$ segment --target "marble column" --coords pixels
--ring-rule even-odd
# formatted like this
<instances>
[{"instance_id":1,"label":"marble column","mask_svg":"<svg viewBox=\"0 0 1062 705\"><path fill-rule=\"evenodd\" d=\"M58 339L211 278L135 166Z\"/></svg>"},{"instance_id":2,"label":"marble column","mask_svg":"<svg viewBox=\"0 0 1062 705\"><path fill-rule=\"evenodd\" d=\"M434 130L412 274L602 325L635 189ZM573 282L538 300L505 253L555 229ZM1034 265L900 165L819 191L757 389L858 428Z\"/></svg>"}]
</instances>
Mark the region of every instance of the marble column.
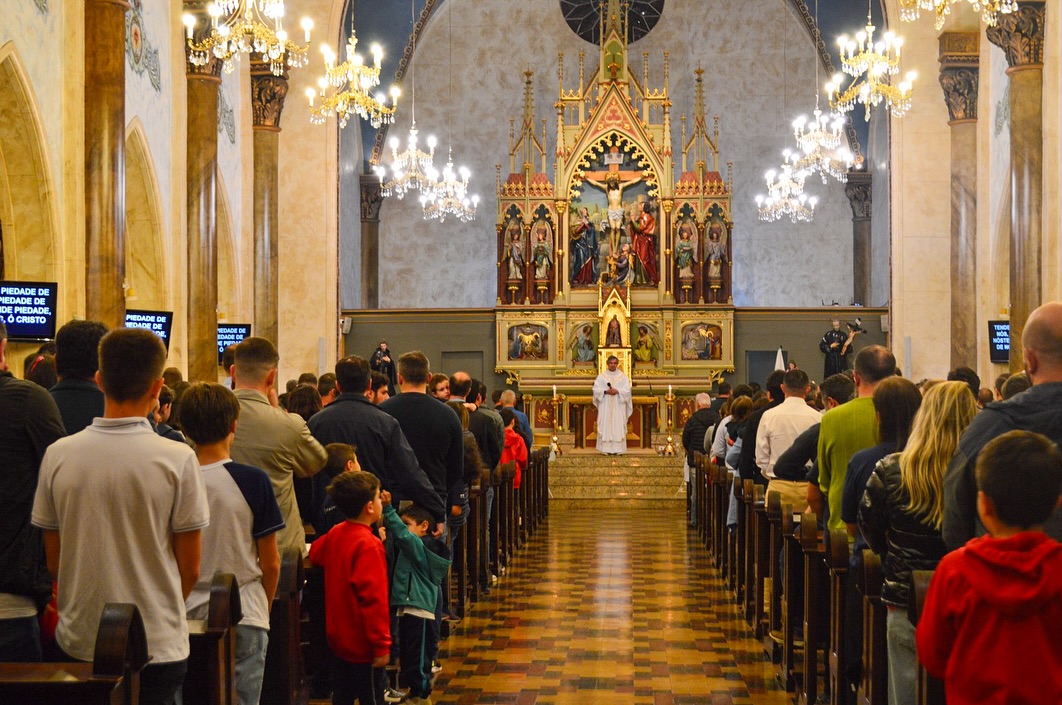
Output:
<instances>
[{"instance_id":1,"label":"marble column","mask_svg":"<svg viewBox=\"0 0 1062 705\"><path fill-rule=\"evenodd\" d=\"M187 135L186 210L188 259L187 276L188 380L217 382L217 311L218 289L217 208L218 103L222 62L212 58L204 66L195 66L186 60L187 100Z\"/></svg>"},{"instance_id":2,"label":"marble column","mask_svg":"<svg viewBox=\"0 0 1062 705\"><path fill-rule=\"evenodd\" d=\"M84 4L84 32L91 39L85 43L84 66L85 94L84 100L86 281L86 318L100 321L112 328L124 325L125 240L125 16L130 4L124 0L87 0Z\"/></svg>"},{"instance_id":3,"label":"marble column","mask_svg":"<svg viewBox=\"0 0 1062 705\"><path fill-rule=\"evenodd\" d=\"M845 192L849 200L853 215L853 302L865 306L870 306L871 278L871 248L872 230L871 226L872 206L872 175L867 172L849 172Z\"/></svg>"},{"instance_id":4,"label":"marble column","mask_svg":"<svg viewBox=\"0 0 1062 705\"><path fill-rule=\"evenodd\" d=\"M380 178L375 174L362 174L360 178L361 204L361 306L366 309L375 309L379 307L379 239L380 211L383 201Z\"/></svg>"},{"instance_id":5,"label":"marble column","mask_svg":"<svg viewBox=\"0 0 1062 705\"><path fill-rule=\"evenodd\" d=\"M960 366L977 367L977 299L976 292L977 122L979 32L944 32L939 38L940 83L949 112L951 176L951 344L950 367Z\"/></svg>"},{"instance_id":6,"label":"marble column","mask_svg":"<svg viewBox=\"0 0 1062 705\"><path fill-rule=\"evenodd\" d=\"M279 290L278 272L279 250L278 246L279 148L280 118L288 88L287 76L273 76L267 63L253 62L251 66L251 96L253 123L253 194L254 204L253 223L255 258L253 335L265 338L278 346Z\"/></svg>"},{"instance_id":7,"label":"marble column","mask_svg":"<svg viewBox=\"0 0 1062 705\"><path fill-rule=\"evenodd\" d=\"M1016 372L1023 368L1021 336L1025 322L1032 310L1040 304L1042 295L1042 274L1041 270L1043 173L1042 164L1043 136L1043 53L1045 22L1045 2L1020 2L1015 12L999 16L997 26L988 28L986 35L989 41L1003 49L1009 66L1011 178L1010 309L1011 326L1010 369Z\"/></svg>"}]
</instances>

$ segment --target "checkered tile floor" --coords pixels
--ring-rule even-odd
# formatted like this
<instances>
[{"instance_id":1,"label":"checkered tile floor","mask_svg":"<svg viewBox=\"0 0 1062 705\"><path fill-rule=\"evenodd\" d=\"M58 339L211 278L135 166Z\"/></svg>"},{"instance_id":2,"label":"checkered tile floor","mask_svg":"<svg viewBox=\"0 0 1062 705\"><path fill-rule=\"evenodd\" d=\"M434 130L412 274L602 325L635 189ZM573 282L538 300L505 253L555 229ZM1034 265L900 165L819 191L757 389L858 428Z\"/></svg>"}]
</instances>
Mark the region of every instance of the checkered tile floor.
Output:
<instances>
[{"instance_id":1,"label":"checkered tile floor","mask_svg":"<svg viewBox=\"0 0 1062 705\"><path fill-rule=\"evenodd\" d=\"M489 597L478 605L440 648L444 669L437 679L433 700L437 703L543 705L600 703L643 705L787 705L792 701L776 686L771 665L763 660L762 650L736 612L706 554L686 526L682 502L664 502L656 509L576 508L556 508Z\"/></svg>"}]
</instances>

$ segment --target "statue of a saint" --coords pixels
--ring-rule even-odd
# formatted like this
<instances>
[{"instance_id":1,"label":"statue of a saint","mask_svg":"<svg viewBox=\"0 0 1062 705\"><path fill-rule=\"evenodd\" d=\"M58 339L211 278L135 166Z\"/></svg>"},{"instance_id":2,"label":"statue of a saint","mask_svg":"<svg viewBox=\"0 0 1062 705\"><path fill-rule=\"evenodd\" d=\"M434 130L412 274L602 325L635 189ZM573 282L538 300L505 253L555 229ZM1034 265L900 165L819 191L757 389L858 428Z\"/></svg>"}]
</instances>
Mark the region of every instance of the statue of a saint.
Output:
<instances>
[{"instance_id":1,"label":"statue of a saint","mask_svg":"<svg viewBox=\"0 0 1062 705\"><path fill-rule=\"evenodd\" d=\"M533 251L533 258L535 270L535 280L549 280L552 265L552 248L550 243L547 239L549 229L545 222L540 221L536 229L536 240Z\"/></svg>"},{"instance_id":2,"label":"statue of a saint","mask_svg":"<svg viewBox=\"0 0 1062 705\"><path fill-rule=\"evenodd\" d=\"M605 347L622 347L622 342L621 327L616 315L613 315L607 326L605 341Z\"/></svg>"},{"instance_id":3,"label":"statue of a saint","mask_svg":"<svg viewBox=\"0 0 1062 705\"><path fill-rule=\"evenodd\" d=\"M705 259L707 266L707 274L708 292L705 298L707 303L725 303L722 299L722 292L723 278L722 269L726 261L726 245L723 235L723 225L718 222L714 222L709 225Z\"/></svg>"},{"instance_id":4,"label":"statue of a saint","mask_svg":"<svg viewBox=\"0 0 1062 705\"><path fill-rule=\"evenodd\" d=\"M571 260L571 269L569 280L572 285L593 285L597 280L598 275L597 258L598 251L597 230L588 213L588 209L584 207L579 209L577 222L573 230L569 248Z\"/></svg>"},{"instance_id":5,"label":"statue of a saint","mask_svg":"<svg viewBox=\"0 0 1062 705\"><path fill-rule=\"evenodd\" d=\"M656 222L651 212L651 207L649 203L643 203L641 213L636 220L632 218L631 226L633 249L637 255L641 267L644 272L645 283L656 285L659 281L659 277L657 265L655 240Z\"/></svg>"},{"instance_id":6,"label":"statue of a saint","mask_svg":"<svg viewBox=\"0 0 1062 705\"><path fill-rule=\"evenodd\" d=\"M595 346L592 334L593 329L591 325L587 324L580 329L576 336L576 340L573 346L573 360L577 362L594 362L596 345Z\"/></svg>"},{"instance_id":7,"label":"statue of a saint","mask_svg":"<svg viewBox=\"0 0 1062 705\"><path fill-rule=\"evenodd\" d=\"M621 182L618 174L610 173L603 182L586 177L586 182L604 190L606 194L608 203L607 213L609 228L609 237L610 251L615 254L619 249L622 225L625 212L623 207L622 198L623 189L641 181L641 176Z\"/></svg>"},{"instance_id":8,"label":"statue of a saint","mask_svg":"<svg viewBox=\"0 0 1062 705\"><path fill-rule=\"evenodd\" d=\"M695 277L693 269L696 254L692 238L692 227L689 222L680 223L678 234L679 236L674 248L675 265L677 270L677 277L681 288L675 293L686 292L687 296Z\"/></svg>"},{"instance_id":9,"label":"statue of a saint","mask_svg":"<svg viewBox=\"0 0 1062 705\"><path fill-rule=\"evenodd\" d=\"M525 263L524 248L522 239L520 226L515 222L509 226L509 240L506 251L507 277L511 281L524 279Z\"/></svg>"},{"instance_id":10,"label":"statue of a saint","mask_svg":"<svg viewBox=\"0 0 1062 705\"><path fill-rule=\"evenodd\" d=\"M643 325L638 325L638 331L639 335L635 342L632 353L636 361L647 363L656 361L658 357L658 352L655 341L647 327Z\"/></svg>"}]
</instances>

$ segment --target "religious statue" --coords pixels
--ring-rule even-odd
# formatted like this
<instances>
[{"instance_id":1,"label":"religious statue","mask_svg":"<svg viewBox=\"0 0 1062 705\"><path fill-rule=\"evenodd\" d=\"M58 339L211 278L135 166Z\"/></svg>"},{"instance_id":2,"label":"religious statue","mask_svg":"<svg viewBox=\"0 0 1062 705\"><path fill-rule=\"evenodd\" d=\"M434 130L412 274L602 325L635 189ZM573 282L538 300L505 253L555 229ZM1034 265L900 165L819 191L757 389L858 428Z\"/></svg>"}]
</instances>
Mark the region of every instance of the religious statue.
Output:
<instances>
[{"instance_id":1,"label":"religious statue","mask_svg":"<svg viewBox=\"0 0 1062 705\"><path fill-rule=\"evenodd\" d=\"M573 361L578 362L594 362L596 349L593 337L593 328L589 323L580 328L573 345Z\"/></svg>"},{"instance_id":2,"label":"religious statue","mask_svg":"<svg viewBox=\"0 0 1062 705\"><path fill-rule=\"evenodd\" d=\"M636 277L637 256L631 249L630 244L624 243L620 248L617 256L613 257L609 256L609 262L612 283L628 285L632 283L640 283ZM644 283L644 269L643 272L642 283Z\"/></svg>"},{"instance_id":3,"label":"religious statue","mask_svg":"<svg viewBox=\"0 0 1062 705\"><path fill-rule=\"evenodd\" d=\"M506 261L508 268L508 277L509 281L524 280L525 263L524 248L521 233L521 228L517 221L512 221L507 232L509 236L509 241L507 245Z\"/></svg>"},{"instance_id":4,"label":"religious statue","mask_svg":"<svg viewBox=\"0 0 1062 705\"><path fill-rule=\"evenodd\" d=\"M633 347L633 356L636 361L644 363L655 363L658 358L658 350L656 343L647 326L643 325L638 325L638 336Z\"/></svg>"},{"instance_id":5,"label":"religious statue","mask_svg":"<svg viewBox=\"0 0 1062 705\"><path fill-rule=\"evenodd\" d=\"M616 315L613 315L612 319L609 321L606 332L605 343L605 347L622 347L622 342L621 327Z\"/></svg>"},{"instance_id":6,"label":"religious statue","mask_svg":"<svg viewBox=\"0 0 1062 705\"><path fill-rule=\"evenodd\" d=\"M677 277L679 284L676 294L677 298L683 299L677 303L689 303L690 294L695 276L693 269L696 255L695 248L692 238L692 227L689 221L684 221L679 225L677 241L674 248L675 265L677 270Z\"/></svg>"},{"instance_id":7,"label":"religious statue","mask_svg":"<svg viewBox=\"0 0 1062 705\"><path fill-rule=\"evenodd\" d=\"M533 257L536 280L549 280L552 265L552 250L550 242L546 239L549 232L549 227L544 221L540 221L536 228L536 239L533 251Z\"/></svg>"},{"instance_id":8,"label":"religious statue","mask_svg":"<svg viewBox=\"0 0 1062 705\"><path fill-rule=\"evenodd\" d=\"M637 256L644 282L635 282L656 285L659 281L659 276L657 264L655 239L656 225L655 219L651 213L651 207L648 202L641 205L641 213L636 218L632 217L630 229L632 237L633 249Z\"/></svg>"},{"instance_id":9,"label":"religious statue","mask_svg":"<svg viewBox=\"0 0 1062 705\"><path fill-rule=\"evenodd\" d=\"M608 217L610 251L616 253L619 249L622 225L625 213L622 201L622 193L624 188L636 184L642 180L641 175L621 183L619 175L610 173L603 182L587 177L586 182L604 190L608 199L607 219Z\"/></svg>"},{"instance_id":10,"label":"religious statue","mask_svg":"<svg viewBox=\"0 0 1062 705\"><path fill-rule=\"evenodd\" d=\"M598 250L597 229L589 216L588 209L584 207L579 209L577 222L573 230L569 248L571 263L571 268L569 279L571 285L589 286L594 284L598 277L598 264L597 260Z\"/></svg>"},{"instance_id":11,"label":"religious statue","mask_svg":"<svg viewBox=\"0 0 1062 705\"><path fill-rule=\"evenodd\" d=\"M706 247L705 261L707 265L707 275L708 291L705 298L706 303L723 303L721 291L723 284L723 266L726 262L726 247L723 226L719 221L711 223L708 228L708 241Z\"/></svg>"}]
</instances>

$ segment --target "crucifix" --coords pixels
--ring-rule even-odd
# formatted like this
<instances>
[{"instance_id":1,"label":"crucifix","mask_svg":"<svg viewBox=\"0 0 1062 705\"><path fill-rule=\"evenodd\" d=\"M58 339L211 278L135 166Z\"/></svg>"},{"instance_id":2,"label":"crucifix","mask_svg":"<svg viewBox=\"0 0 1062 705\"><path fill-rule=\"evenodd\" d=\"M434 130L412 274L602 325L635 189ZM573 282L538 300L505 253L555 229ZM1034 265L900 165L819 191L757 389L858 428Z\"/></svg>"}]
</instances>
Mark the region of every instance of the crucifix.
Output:
<instances>
[{"instance_id":1,"label":"crucifix","mask_svg":"<svg viewBox=\"0 0 1062 705\"><path fill-rule=\"evenodd\" d=\"M608 203L607 215L609 227L609 238L610 250L612 254L618 253L623 219L625 212L622 201L623 189L643 180L643 174L639 171L621 171L620 166L623 161L623 156L618 147L614 144L603 158L607 167L607 171L587 172L583 175L584 181L605 191Z\"/></svg>"}]
</instances>

